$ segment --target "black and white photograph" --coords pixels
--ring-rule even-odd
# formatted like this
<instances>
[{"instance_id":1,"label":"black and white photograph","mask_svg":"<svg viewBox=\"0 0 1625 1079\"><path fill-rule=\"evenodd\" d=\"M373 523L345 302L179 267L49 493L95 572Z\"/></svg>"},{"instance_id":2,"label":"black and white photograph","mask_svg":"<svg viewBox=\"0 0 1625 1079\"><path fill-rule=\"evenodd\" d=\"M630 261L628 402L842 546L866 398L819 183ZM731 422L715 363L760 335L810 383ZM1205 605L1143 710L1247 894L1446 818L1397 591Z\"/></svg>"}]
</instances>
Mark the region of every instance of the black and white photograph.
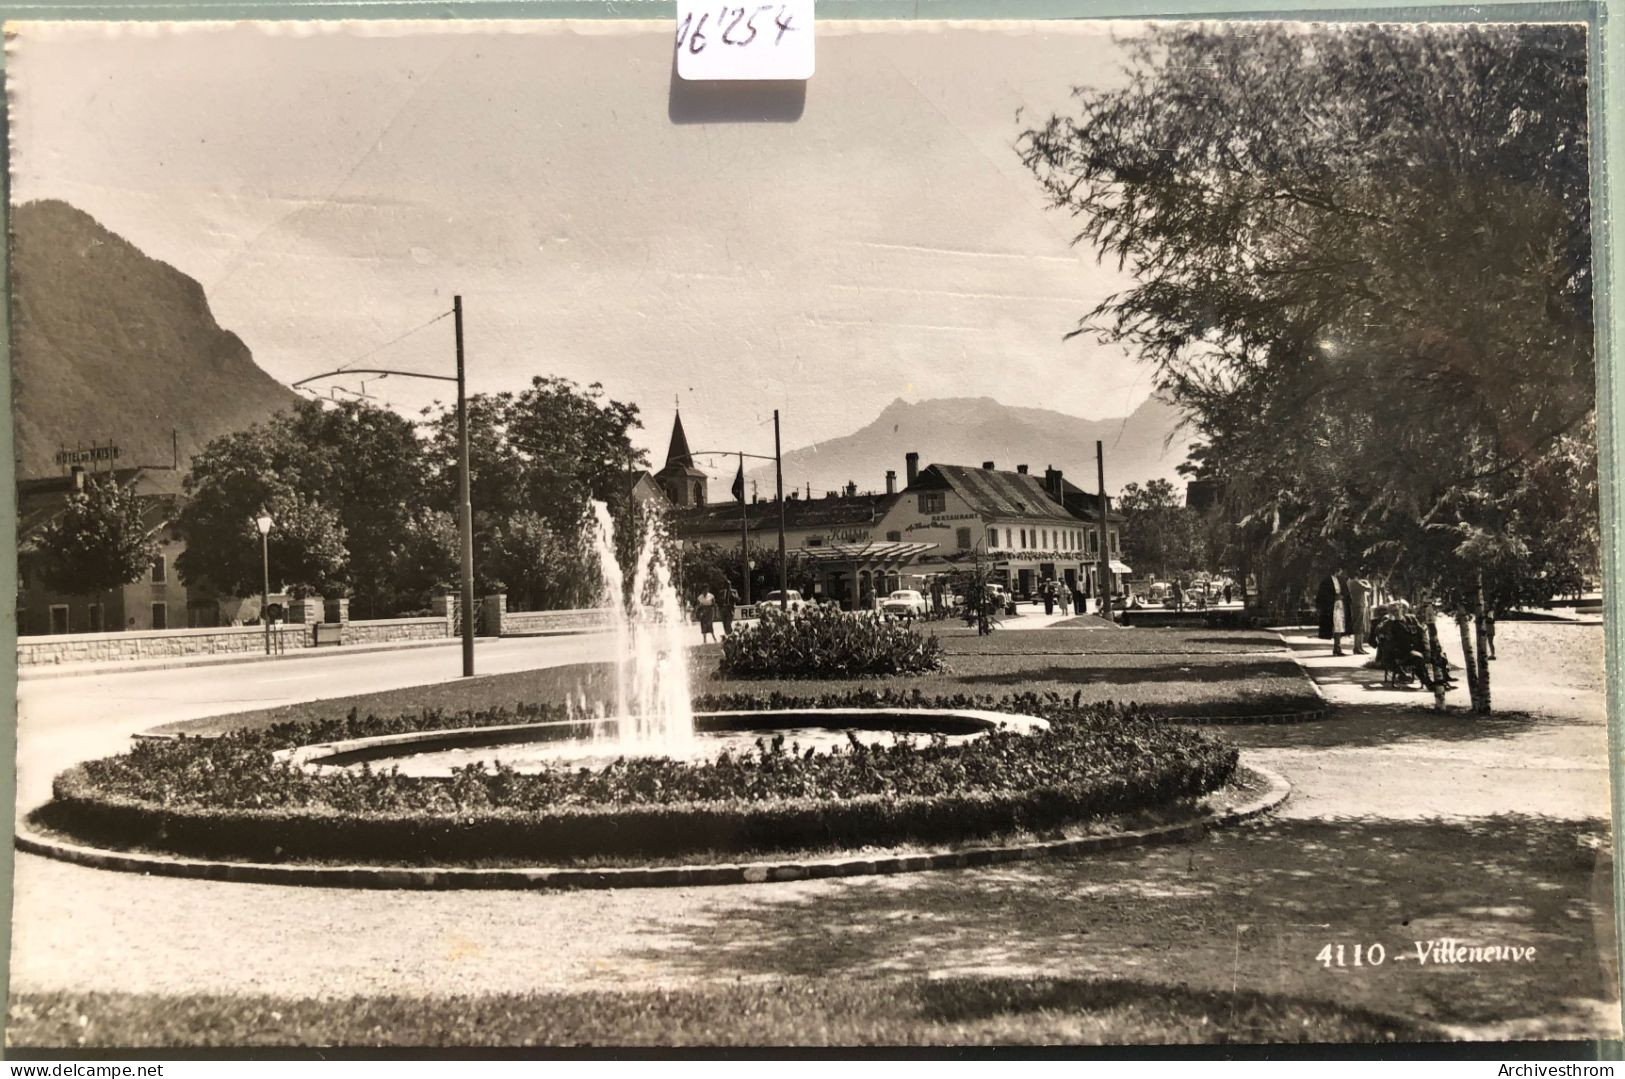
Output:
<instances>
[{"instance_id":1,"label":"black and white photograph","mask_svg":"<svg viewBox=\"0 0 1625 1079\"><path fill-rule=\"evenodd\" d=\"M16 525L16 822L5 1043L10 1053L747 1049L1178 1046L1547 1047L1554 1056L1622 1038L1605 648L1595 189L1593 23L815 19L812 3L683 4L674 19L7 23L9 275Z\"/></svg>"}]
</instances>

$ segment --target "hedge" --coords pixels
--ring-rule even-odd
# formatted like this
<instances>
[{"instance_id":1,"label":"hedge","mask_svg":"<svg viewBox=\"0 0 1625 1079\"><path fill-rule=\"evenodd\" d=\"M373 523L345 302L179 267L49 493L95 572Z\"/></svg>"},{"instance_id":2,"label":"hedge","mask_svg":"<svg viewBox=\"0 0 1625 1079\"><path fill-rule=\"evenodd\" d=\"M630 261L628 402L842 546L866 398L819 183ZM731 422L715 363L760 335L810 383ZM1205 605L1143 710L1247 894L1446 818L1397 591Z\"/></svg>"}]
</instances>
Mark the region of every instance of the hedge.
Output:
<instances>
[{"instance_id":1,"label":"hedge","mask_svg":"<svg viewBox=\"0 0 1625 1079\"><path fill-rule=\"evenodd\" d=\"M945 667L941 643L934 634L923 636L909 626L874 613L849 613L827 606L813 606L788 615L766 606L755 624L743 624L723 638L719 674L733 678L842 678L927 673Z\"/></svg>"},{"instance_id":2,"label":"hedge","mask_svg":"<svg viewBox=\"0 0 1625 1079\"><path fill-rule=\"evenodd\" d=\"M890 745L794 756L778 745L712 764L663 761L621 763L597 770L555 768L538 777L469 767L444 780L366 770L313 774L271 761L266 732L140 745L130 754L78 766L57 778L54 801L40 811L38 823L94 843L213 858L327 860L398 864L465 863L487 861L562 862L590 859L934 843L1057 826L1199 796L1227 783L1236 768L1236 750L1198 732L1162 726L1139 710L1096 706L1078 709L1058 699L1017 698L1024 711L1046 714L1053 726L1029 735L998 731L962 744ZM600 801L566 800L586 792Z\"/></svg>"}]
</instances>

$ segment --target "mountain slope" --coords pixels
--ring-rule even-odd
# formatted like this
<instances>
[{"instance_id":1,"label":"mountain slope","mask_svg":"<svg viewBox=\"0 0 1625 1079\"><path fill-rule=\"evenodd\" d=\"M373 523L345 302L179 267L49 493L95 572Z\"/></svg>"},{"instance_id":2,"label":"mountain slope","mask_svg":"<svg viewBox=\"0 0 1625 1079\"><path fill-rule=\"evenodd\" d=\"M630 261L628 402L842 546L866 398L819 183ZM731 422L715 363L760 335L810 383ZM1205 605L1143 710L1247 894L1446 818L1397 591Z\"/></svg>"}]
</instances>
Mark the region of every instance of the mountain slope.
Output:
<instances>
[{"instance_id":1,"label":"mountain slope","mask_svg":"<svg viewBox=\"0 0 1625 1079\"><path fill-rule=\"evenodd\" d=\"M883 490L885 470L897 471L899 490L906 482L905 453L919 452L921 468L937 462L976 466L991 459L998 468L1012 470L1022 463L1039 476L1049 466L1061 469L1069 481L1086 490L1096 489L1095 440L1104 442L1107 490L1114 493L1127 483L1165 477L1182 490L1184 482L1175 470L1184 460L1189 439L1181 432L1169 441L1181 421L1178 411L1152 397L1124 418L1087 420L1044 409L1011 406L984 397L935 399L910 404L898 398L872 422L851 435L784 453L785 485L805 491L809 480L815 497L855 481L859 490ZM772 492L773 472L771 466L752 472L764 497Z\"/></svg>"},{"instance_id":2,"label":"mountain slope","mask_svg":"<svg viewBox=\"0 0 1625 1079\"><path fill-rule=\"evenodd\" d=\"M53 458L60 447L112 440L122 450L118 466L171 463L171 430L176 430L182 466L211 438L239 429L293 404L298 397L255 365L245 343L215 322L200 283L170 266L151 258L83 212L60 200L27 203L12 210L13 349L13 416L19 478L60 473Z\"/></svg>"}]
</instances>

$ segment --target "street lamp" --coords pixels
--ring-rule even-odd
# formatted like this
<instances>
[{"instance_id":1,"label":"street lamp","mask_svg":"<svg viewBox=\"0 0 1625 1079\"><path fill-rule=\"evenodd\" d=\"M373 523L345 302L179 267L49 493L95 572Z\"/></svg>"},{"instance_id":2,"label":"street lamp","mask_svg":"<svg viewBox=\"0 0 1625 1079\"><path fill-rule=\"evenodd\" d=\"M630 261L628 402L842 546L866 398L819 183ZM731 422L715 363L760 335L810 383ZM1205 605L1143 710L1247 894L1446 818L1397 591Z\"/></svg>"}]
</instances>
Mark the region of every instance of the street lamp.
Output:
<instances>
[{"instance_id":1,"label":"street lamp","mask_svg":"<svg viewBox=\"0 0 1625 1079\"><path fill-rule=\"evenodd\" d=\"M268 600L269 588L268 535L274 524L273 519L263 507L253 521L262 539L262 597L261 618L265 632L265 651L267 656L272 653Z\"/></svg>"}]
</instances>

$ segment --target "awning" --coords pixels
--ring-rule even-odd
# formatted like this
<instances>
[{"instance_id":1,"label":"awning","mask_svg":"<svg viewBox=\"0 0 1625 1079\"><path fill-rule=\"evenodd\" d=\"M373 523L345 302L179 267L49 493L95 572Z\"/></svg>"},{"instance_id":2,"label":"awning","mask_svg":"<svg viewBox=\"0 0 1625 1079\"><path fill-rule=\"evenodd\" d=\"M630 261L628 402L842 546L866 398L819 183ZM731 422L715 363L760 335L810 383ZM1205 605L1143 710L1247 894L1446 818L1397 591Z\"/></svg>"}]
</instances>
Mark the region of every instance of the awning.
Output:
<instances>
[{"instance_id":1,"label":"awning","mask_svg":"<svg viewBox=\"0 0 1625 1079\"><path fill-rule=\"evenodd\" d=\"M874 563L908 563L926 551L936 549L937 543L878 541L866 543L840 543L792 549L791 553L800 555L815 563L869 564Z\"/></svg>"},{"instance_id":2,"label":"awning","mask_svg":"<svg viewBox=\"0 0 1625 1079\"><path fill-rule=\"evenodd\" d=\"M1120 574L1130 574L1133 572L1131 567L1117 560L1113 559L1109 563L1110 568L1113 573Z\"/></svg>"}]
</instances>

